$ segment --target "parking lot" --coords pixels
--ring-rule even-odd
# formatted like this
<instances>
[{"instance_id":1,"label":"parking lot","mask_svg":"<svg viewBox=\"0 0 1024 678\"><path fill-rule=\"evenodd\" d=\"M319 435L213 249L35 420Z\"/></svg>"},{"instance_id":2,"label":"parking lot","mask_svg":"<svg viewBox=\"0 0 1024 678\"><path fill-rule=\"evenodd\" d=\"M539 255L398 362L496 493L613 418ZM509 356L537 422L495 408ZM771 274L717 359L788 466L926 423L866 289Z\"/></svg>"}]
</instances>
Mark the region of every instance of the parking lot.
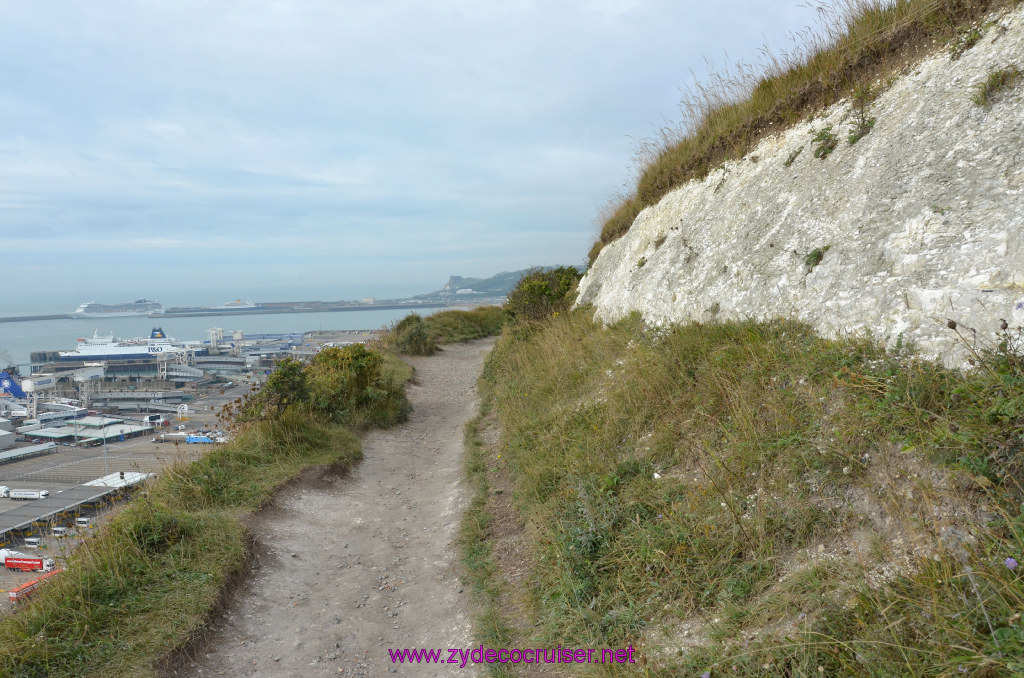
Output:
<instances>
[{"instance_id":1,"label":"parking lot","mask_svg":"<svg viewBox=\"0 0 1024 678\"><path fill-rule=\"evenodd\" d=\"M170 427L160 429L147 436L97 447L84 448L61 446L52 454L13 462L0 466L0 484L15 489L49 490L51 497L109 474L132 471L158 474L170 462L195 460L204 450L206 445L181 442L152 442L162 433L178 433L177 427L184 424L186 432L209 430L217 427L217 413L224 404L244 394L249 388L247 384L240 384L221 393L217 391L196 398L190 405L189 421L178 422L172 417ZM103 501L45 524L38 523L17 533L9 533L0 537L3 547L24 553L30 557L51 557L60 568L64 560L116 507ZM0 614L10 609L7 592L19 584L38 577L40 573L12 571L0 566ZM26 502L0 497L0 513L16 507ZM69 526L70 536L56 537L51 533L54 526ZM90 516L90 527L78 527L74 525L76 515ZM24 540L31 537L41 538L40 548L29 548Z\"/></svg>"}]
</instances>

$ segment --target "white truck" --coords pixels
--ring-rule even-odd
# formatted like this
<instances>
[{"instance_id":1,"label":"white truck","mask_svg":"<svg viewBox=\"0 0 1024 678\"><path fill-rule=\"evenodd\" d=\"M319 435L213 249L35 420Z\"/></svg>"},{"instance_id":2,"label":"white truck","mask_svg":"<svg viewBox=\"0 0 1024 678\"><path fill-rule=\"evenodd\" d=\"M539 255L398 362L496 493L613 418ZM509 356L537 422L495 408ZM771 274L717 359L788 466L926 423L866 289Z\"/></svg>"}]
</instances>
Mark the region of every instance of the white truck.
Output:
<instances>
[{"instance_id":1,"label":"white truck","mask_svg":"<svg viewBox=\"0 0 1024 678\"><path fill-rule=\"evenodd\" d=\"M8 486L4 486L0 485L0 497L5 498L10 498L10 489Z\"/></svg>"},{"instance_id":2,"label":"white truck","mask_svg":"<svg viewBox=\"0 0 1024 678\"><path fill-rule=\"evenodd\" d=\"M22 489L15 489L10 491L9 495L11 499L24 500L30 500L46 498L50 494L48 490Z\"/></svg>"}]
</instances>

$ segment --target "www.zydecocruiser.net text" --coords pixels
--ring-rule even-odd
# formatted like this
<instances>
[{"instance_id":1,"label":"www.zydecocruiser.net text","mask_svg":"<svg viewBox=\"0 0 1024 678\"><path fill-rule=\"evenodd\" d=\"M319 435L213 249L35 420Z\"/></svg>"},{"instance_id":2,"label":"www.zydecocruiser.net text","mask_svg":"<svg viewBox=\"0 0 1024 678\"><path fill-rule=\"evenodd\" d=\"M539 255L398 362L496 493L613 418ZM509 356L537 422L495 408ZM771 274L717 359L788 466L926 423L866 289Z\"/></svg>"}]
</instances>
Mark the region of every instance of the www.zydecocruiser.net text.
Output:
<instances>
[{"instance_id":1,"label":"www.zydecocruiser.net text","mask_svg":"<svg viewBox=\"0 0 1024 678\"><path fill-rule=\"evenodd\" d=\"M455 664L464 669L469 663L527 663L635 663L634 654L636 649L631 646L624 649L581 649L565 648L559 645L555 648L515 648L485 649L482 645L476 648L398 649L388 649L392 664L412 663Z\"/></svg>"}]
</instances>

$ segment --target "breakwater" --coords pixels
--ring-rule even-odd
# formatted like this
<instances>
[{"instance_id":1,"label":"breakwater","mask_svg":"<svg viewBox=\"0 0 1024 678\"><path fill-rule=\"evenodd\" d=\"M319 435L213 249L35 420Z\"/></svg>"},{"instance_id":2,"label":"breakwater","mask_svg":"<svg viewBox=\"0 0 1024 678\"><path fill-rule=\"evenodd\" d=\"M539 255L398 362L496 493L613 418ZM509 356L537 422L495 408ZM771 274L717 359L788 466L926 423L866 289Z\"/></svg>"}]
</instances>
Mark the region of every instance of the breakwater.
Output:
<instances>
[{"instance_id":1,"label":"breakwater","mask_svg":"<svg viewBox=\"0 0 1024 678\"><path fill-rule=\"evenodd\" d=\"M4 317L0 317L0 322L22 322L48 320L63 319L71 317L69 314L56 314L54 315L42 315L24 316Z\"/></svg>"},{"instance_id":2,"label":"breakwater","mask_svg":"<svg viewBox=\"0 0 1024 678\"><path fill-rule=\"evenodd\" d=\"M150 318L157 319L167 317L188 317L256 315L295 313L314 313L354 311L393 310L406 309L412 311L419 309L434 309L444 305L437 302L396 302L388 304L335 305L315 303L288 305L259 305L249 308L239 308L228 310L221 308L171 308L160 314L149 314Z\"/></svg>"},{"instance_id":3,"label":"breakwater","mask_svg":"<svg viewBox=\"0 0 1024 678\"><path fill-rule=\"evenodd\" d=\"M162 313L130 316L125 315L108 318L77 315L73 313L0 317L0 323L24 322L67 319L82 320L93 322L108 322L115 319L130 318L148 318L154 320L165 318L204 317L210 316L225 317L305 313L354 312L407 310L411 312L426 309L434 310L447 307L458 308L489 303L501 304L503 300L495 299L477 300L459 299L460 303L452 305L443 300L423 301L405 301L401 300L372 304L341 304L325 302L301 302L257 304L251 307L234 308L230 309L211 307L173 307Z\"/></svg>"}]
</instances>

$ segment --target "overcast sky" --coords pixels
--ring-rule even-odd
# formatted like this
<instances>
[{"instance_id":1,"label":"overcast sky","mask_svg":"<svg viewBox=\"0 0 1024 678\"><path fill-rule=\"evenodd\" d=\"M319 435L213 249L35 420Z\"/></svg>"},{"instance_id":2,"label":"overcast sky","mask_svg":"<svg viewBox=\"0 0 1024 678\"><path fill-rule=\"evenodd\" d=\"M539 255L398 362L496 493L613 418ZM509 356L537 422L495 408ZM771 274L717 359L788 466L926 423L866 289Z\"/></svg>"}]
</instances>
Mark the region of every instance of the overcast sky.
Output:
<instances>
[{"instance_id":1,"label":"overcast sky","mask_svg":"<svg viewBox=\"0 0 1024 678\"><path fill-rule=\"evenodd\" d=\"M168 303L221 303L236 296L256 301L402 296L439 289L451 274L483 277L536 264L582 264L597 230L600 207L631 183L634 141L679 118L680 89L704 72L704 62L756 58L758 47L814 23L813 12L796 1L722 0L477 1L309 0L298 1L178 0L0 0L0 226L5 256L0 316L16 289L23 299L66 297L71 307L90 298L111 302L147 295Z\"/></svg>"}]
</instances>

